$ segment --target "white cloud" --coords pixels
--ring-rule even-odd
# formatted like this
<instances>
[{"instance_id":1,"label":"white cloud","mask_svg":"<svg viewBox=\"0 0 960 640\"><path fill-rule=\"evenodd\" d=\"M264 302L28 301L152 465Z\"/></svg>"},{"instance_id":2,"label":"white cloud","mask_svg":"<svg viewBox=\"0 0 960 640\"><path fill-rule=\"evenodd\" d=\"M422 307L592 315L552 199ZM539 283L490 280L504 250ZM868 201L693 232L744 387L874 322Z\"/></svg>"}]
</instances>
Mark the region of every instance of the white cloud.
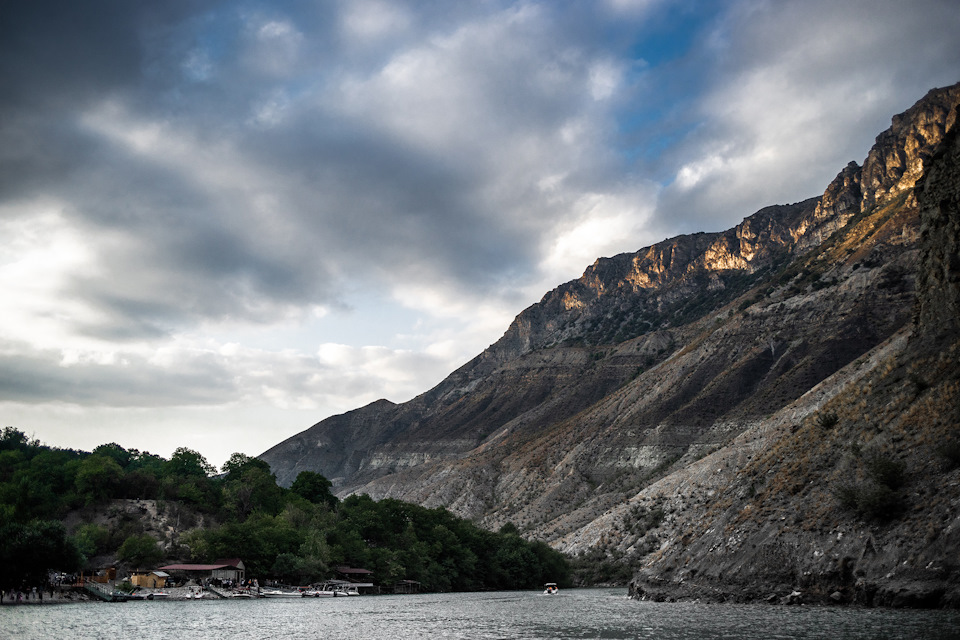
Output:
<instances>
[{"instance_id":1,"label":"white cloud","mask_svg":"<svg viewBox=\"0 0 960 640\"><path fill-rule=\"evenodd\" d=\"M315 376L313 383L319 392L325 397L327 406L338 406L345 410L383 398L399 401L405 401L426 390L423 386L423 379L433 379L437 382L452 369L448 360L431 352L429 348L419 352L402 349L393 349L382 346L366 346L358 347L341 344L330 343L319 346L317 354L321 367L328 373Z\"/></svg>"},{"instance_id":2,"label":"white cloud","mask_svg":"<svg viewBox=\"0 0 960 640\"><path fill-rule=\"evenodd\" d=\"M697 102L697 127L681 146L672 185L666 190L658 216L667 234L727 228L763 206L817 196L850 159L861 163L876 135L889 125L891 115L907 108L929 88L957 81L946 59L930 58L927 41L944 43L931 33L945 33L946 26L933 27L930 17L942 13L942 3L930 2L910 7L891 2L842 3L820 2L778 4L746 1L733 5L713 30L700 54L710 78Z\"/></svg>"},{"instance_id":3,"label":"white cloud","mask_svg":"<svg viewBox=\"0 0 960 640\"><path fill-rule=\"evenodd\" d=\"M621 82L622 76L622 71L618 65L608 59L604 61L600 61L591 66L589 71L590 87L590 91L594 100L603 100L609 98L615 94Z\"/></svg>"},{"instance_id":4,"label":"white cloud","mask_svg":"<svg viewBox=\"0 0 960 640\"><path fill-rule=\"evenodd\" d=\"M679 188L687 190L695 187L706 178L716 174L721 171L728 162L726 158L720 152L715 154L699 158L682 166L677 173L675 182Z\"/></svg>"},{"instance_id":5,"label":"white cloud","mask_svg":"<svg viewBox=\"0 0 960 640\"><path fill-rule=\"evenodd\" d=\"M97 312L83 301L70 297L67 292L72 274L97 268L96 256L81 230L72 225L61 212L65 204L43 200L0 207L0 235L4 240L4 251L0 263L0 296L4 301L4 312L0 316L0 332L6 340L19 341L38 349L47 349L90 343L72 332L73 324L79 321L95 321Z\"/></svg>"},{"instance_id":6,"label":"white cloud","mask_svg":"<svg viewBox=\"0 0 960 640\"><path fill-rule=\"evenodd\" d=\"M584 268L598 258L635 250L644 242L649 242L651 238L644 238L642 230L645 221L652 213L656 200L656 191L652 188L627 190L622 193L592 193L582 195L569 206L578 215L569 227L556 227L554 236L547 238L549 248L541 265L543 272L553 274L569 274L569 280L581 274Z\"/></svg>"},{"instance_id":7,"label":"white cloud","mask_svg":"<svg viewBox=\"0 0 960 640\"><path fill-rule=\"evenodd\" d=\"M442 359L447 363L449 373L487 347L504 332L518 311L541 296L545 291L519 288L513 282L503 296L481 295L462 288L457 282L440 278L431 282L396 282L391 295L396 303L419 312L429 320L418 326L416 335L403 335L404 339L418 345L423 352Z\"/></svg>"},{"instance_id":8,"label":"white cloud","mask_svg":"<svg viewBox=\"0 0 960 640\"><path fill-rule=\"evenodd\" d=\"M412 18L407 10L398 4L377 0L348 0L342 4L343 11L342 20L343 28L349 37L364 41L368 41L405 31L411 26Z\"/></svg>"}]
</instances>

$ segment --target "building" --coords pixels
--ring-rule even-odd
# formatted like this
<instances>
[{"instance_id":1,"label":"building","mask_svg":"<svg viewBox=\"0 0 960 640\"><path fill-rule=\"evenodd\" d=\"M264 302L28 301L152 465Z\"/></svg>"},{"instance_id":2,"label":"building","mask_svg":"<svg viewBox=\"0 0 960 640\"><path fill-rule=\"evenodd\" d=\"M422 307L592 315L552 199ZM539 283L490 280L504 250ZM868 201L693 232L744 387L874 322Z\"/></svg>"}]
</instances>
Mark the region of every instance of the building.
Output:
<instances>
[{"instance_id":1,"label":"building","mask_svg":"<svg viewBox=\"0 0 960 640\"><path fill-rule=\"evenodd\" d=\"M373 575L372 571L366 569L341 566L335 568L335 572L342 577L341 582L355 589L358 593L365 594L376 593L380 591L375 584L367 581ZM332 584L339 581L331 581Z\"/></svg>"},{"instance_id":2,"label":"building","mask_svg":"<svg viewBox=\"0 0 960 640\"><path fill-rule=\"evenodd\" d=\"M360 568L353 568L345 566L340 566L335 568L336 573L340 575L344 579L351 582L360 582L368 579L373 573L372 571Z\"/></svg>"},{"instance_id":3,"label":"building","mask_svg":"<svg viewBox=\"0 0 960 640\"><path fill-rule=\"evenodd\" d=\"M217 560L215 564L222 565L217 569L213 569L212 578L222 580L229 580L238 583L245 581L245 567L242 561L238 558Z\"/></svg>"},{"instance_id":4,"label":"building","mask_svg":"<svg viewBox=\"0 0 960 640\"><path fill-rule=\"evenodd\" d=\"M414 594L420 592L420 582L411 580L401 580L394 585L394 593L399 594Z\"/></svg>"},{"instance_id":5,"label":"building","mask_svg":"<svg viewBox=\"0 0 960 640\"><path fill-rule=\"evenodd\" d=\"M132 574L130 581L134 586L145 588L165 588L166 582L170 575L162 570L148 572L137 572Z\"/></svg>"},{"instance_id":6,"label":"building","mask_svg":"<svg viewBox=\"0 0 960 640\"><path fill-rule=\"evenodd\" d=\"M223 582L229 581L238 584L245 580L245 567L241 559L222 559L210 564L174 564L160 567L158 571L168 572L172 575L187 580L193 580L200 583L210 580L215 580Z\"/></svg>"}]
</instances>

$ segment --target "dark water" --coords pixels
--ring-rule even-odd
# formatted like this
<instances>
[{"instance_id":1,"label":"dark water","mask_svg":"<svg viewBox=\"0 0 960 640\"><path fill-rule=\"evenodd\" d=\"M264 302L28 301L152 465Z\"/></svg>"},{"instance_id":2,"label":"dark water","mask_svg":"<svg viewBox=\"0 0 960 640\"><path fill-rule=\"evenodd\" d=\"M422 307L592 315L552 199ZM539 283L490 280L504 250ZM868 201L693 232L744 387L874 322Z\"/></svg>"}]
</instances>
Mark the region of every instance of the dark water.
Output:
<instances>
[{"instance_id":1,"label":"dark water","mask_svg":"<svg viewBox=\"0 0 960 640\"><path fill-rule=\"evenodd\" d=\"M443 594L315 599L159 601L8 606L0 607L0 638L60 638L81 640L107 638L182 640L224 638L379 640L451 638L466 639L549 639L553 638L656 639L796 639L821 638L835 640L960 639L960 612L798 607L651 603L628 600L623 589L566 590L553 597L534 592L502 592L471 594Z\"/></svg>"}]
</instances>

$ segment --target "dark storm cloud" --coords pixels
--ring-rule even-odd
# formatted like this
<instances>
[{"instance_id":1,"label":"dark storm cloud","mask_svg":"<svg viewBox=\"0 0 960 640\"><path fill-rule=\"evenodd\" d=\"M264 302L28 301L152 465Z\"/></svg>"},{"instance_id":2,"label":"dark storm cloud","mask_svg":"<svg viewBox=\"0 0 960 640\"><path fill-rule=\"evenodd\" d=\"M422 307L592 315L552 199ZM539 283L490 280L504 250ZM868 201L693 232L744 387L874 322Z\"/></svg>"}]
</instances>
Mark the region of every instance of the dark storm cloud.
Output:
<instances>
[{"instance_id":1,"label":"dark storm cloud","mask_svg":"<svg viewBox=\"0 0 960 640\"><path fill-rule=\"evenodd\" d=\"M394 50L350 44L332 24L336 15L311 3L246 4L184 2L171 4L103 3L42 3L19 9L6 20L3 77L9 90L3 106L0 201L52 196L67 204L63 212L89 233L101 267L94 272L75 274L68 291L103 309L103 331L86 323L84 334L148 336L206 317L266 320L282 305L337 303L343 274L389 281L436 272L479 291L503 285L503 274L529 271L538 259L534 250L548 214L555 224L559 213L514 199L514 211L490 211L503 203L477 200L504 161L477 153L478 142L495 148L516 132L545 136L566 117L577 116L576 85L568 89L526 83L543 58L562 55L562 35L533 21L489 26L446 51L435 45L422 46L427 67L437 61L466 94L442 97L461 127L494 135L482 140L465 136L463 149L440 149L399 137L383 121L390 104L366 104L358 114L336 114L295 92L335 93L349 74L366 82L396 53L419 48L416 37L432 30L457 34L461 18L477 18L476 9L429 12L419 3L408 4L409 33L393 36ZM188 148L177 158L164 149L144 153L120 131L161 126L160 141L180 135ZM226 160L264 183L252 186L242 176L212 184L201 175ZM263 121L257 107L275 100L294 104L282 123ZM512 36L532 36L528 43L513 43L504 56L481 48ZM574 60L559 78L583 83L583 60ZM252 200L263 197L277 202L271 212L252 211ZM100 131L88 127L91 112L99 119ZM411 99L418 87L404 87L402 98ZM444 82L443 75L423 78L423 82ZM203 154L221 145L222 153Z\"/></svg>"},{"instance_id":2,"label":"dark storm cloud","mask_svg":"<svg viewBox=\"0 0 960 640\"><path fill-rule=\"evenodd\" d=\"M4 87L4 108L71 108L106 91L135 82L139 74L141 53L140 30L148 20L140 8L142 4L122 1L54 2L40 0L36 2L5 3L0 24L0 79Z\"/></svg>"},{"instance_id":3,"label":"dark storm cloud","mask_svg":"<svg viewBox=\"0 0 960 640\"><path fill-rule=\"evenodd\" d=\"M309 240L335 263L356 262L352 267L386 276L411 269L440 271L453 277L482 284L490 265L509 266L512 261L524 260L524 237L518 229L491 223L488 211L483 211L473 197L484 184L458 158L437 157L374 130L363 130L352 123L344 123L335 131L314 131L308 126L248 141L257 156L277 169L288 183L287 194L295 205L290 212ZM308 255L309 246L300 250ZM339 239L351 239L348 245Z\"/></svg>"}]
</instances>

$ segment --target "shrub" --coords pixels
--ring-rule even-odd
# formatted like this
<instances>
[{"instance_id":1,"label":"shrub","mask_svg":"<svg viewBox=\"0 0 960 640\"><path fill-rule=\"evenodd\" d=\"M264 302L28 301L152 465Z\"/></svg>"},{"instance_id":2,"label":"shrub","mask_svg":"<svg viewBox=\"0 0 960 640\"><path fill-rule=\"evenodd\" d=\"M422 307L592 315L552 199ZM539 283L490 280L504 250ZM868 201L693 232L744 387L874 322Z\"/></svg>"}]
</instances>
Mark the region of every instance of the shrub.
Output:
<instances>
[{"instance_id":1,"label":"shrub","mask_svg":"<svg viewBox=\"0 0 960 640\"><path fill-rule=\"evenodd\" d=\"M951 441L937 448L936 453L942 457L948 471L960 467L960 441Z\"/></svg>"},{"instance_id":2,"label":"shrub","mask_svg":"<svg viewBox=\"0 0 960 640\"><path fill-rule=\"evenodd\" d=\"M877 484L888 488L894 490L898 489L905 484L905 467L904 463L896 461L881 455L876 454L867 458L864 462L868 476Z\"/></svg>"},{"instance_id":3,"label":"shrub","mask_svg":"<svg viewBox=\"0 0 960 640\"><path fill-rule=\"evenodd\" d=\"M862 461L868 479L864 482L850 482L842 484L834 490L834 495L842 507L853 511L863 517L884 521L898 517L903 511L903 501L898 489L905 485L905 464L878 454L873 454Z\"/></svg>"},{"instance_id":4,"label":"shrub","mask_svg":"<svg viewBox=\"0 0 960 640\"><path fill-rule=\"evenodd\" d=\"M903 506L899 493L889 487L871 482L866 483L842 485L834 492L841 506L858 514L863 517L883 521L895 518L902 512Z\"/></svg>"},{"instance_id":5,"label":"shrub","mask_svg":"<svg viewBox=\"0 0 960 640\"><path fill-rule=\"evenodd\" d=\"M930 385L918 372L911 372L908 376L909 381L913 384L914 390L914 397L917 397L930 387Z\"/></svg>"},{"instance_id":6,"label":"shrub","mask_svg":"<svg viewBox=\"0 0 960 640\"><path fill-rule=\"evenodd\" d=\"M879 484L867 484L859 487L857 503L857 510L861 515L878 520L888 520L897 517L902 511L902 502L899 494L893 489L887 486Z\"/></svg>"},{"instance_id":7,"label":"shrub","mask_svg":"<svg viewBox=\"0 0 960 640\"><path fill-rule=\"evenodd\" d=\"M839 416L834 412L819 413L816 419L818 425L825 430L833 429L839 422Z\"/></svg>"}]
</instances>

